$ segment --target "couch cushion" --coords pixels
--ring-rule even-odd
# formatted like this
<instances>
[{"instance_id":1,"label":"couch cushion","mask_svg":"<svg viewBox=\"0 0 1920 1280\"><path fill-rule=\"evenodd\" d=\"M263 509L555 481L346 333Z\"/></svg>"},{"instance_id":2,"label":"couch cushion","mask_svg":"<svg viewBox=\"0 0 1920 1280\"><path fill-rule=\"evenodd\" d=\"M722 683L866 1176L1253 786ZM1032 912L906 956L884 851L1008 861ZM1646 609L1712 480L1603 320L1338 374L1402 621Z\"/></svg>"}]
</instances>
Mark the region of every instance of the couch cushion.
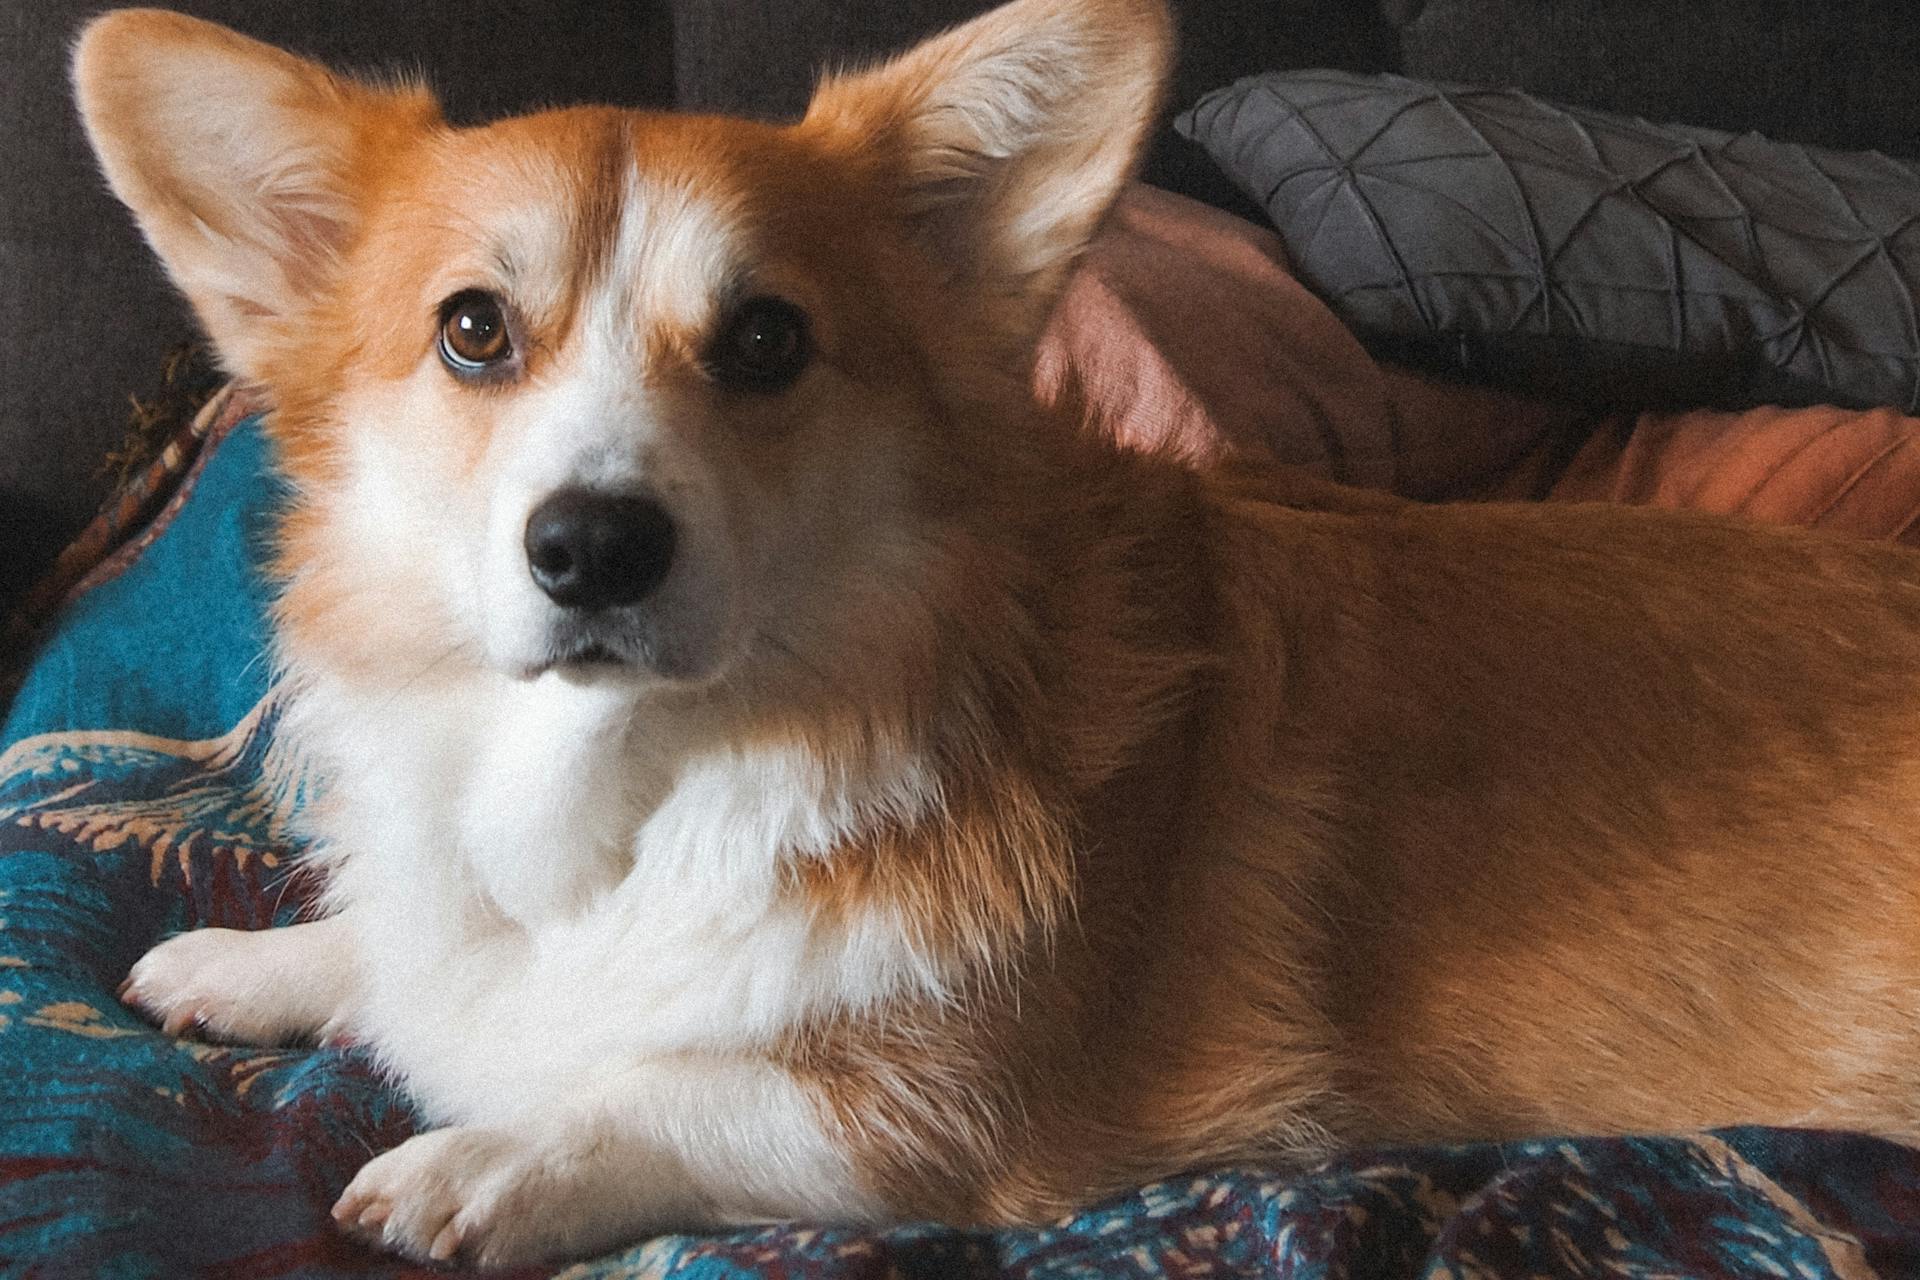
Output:
<instances>
[{"instance_id":1,"label":"couch cushion","mask_svg":"<svg viewBox=\"0 0 1920 1280\"><path fill-rule=\"evenodd\" d=\"M1871 153L1837 152L1548 104L1525 94L1331 72L1287 72L1249 78L1209 96L1179 121L1268 212L1301 274L1354 329L1396 355L1446 362L1476 377L1624 403L1889 405L1920 412L1920 165Z\"/></svg>"},{"instance_id":2,"label":"couch cushion","mask_svg":"<svg viewBox=\"0 0 1920 1280\"><path fill-rule=\"evenodd\" d=\"M1579 105L1832 147L1920 155L1920 96L1912 91L1914 66L1920 63L1920 26L1907 0L1476 0L1383 0L1400 25L1400 72L1420 78L1516 88Z\"/></svg>"},{"instance_id":3,"label":"couch cushion","mask_svg":"<svg viewBox=\"0 0 1920 1280\"><path fill-rule=\"evenodd\" d=\"M918 40L995 7L1001 0L789 0L776 6L761 0L693 0L673 6L676 98L683 107L781 118L799 114L822 70L866 62L904 49ZM1174 0L1180 43L1171 102L1183 103L1231 79L1275 66L1338 66L1379 70L1395 57L1391 30L1375 0Z\"/></svg>"},{"instance_id":4,"label":"couch cushion","mask_svg":"<svg viewBox=\"0 0 1920 1280\"><path fill-rule=\"evenodd\" d=\"M1283 247L1271 231L1173 194L1138 185L1128 192L1072 280L1043 338L1034 378L1039 396L1085 415L1095 427L1131 445L1205 459L1240 450L1259 453L1327 479L1422 497L1465 489L1505 473L1515 459L1592 421L1593 415L1578 407L1444 384L1379 364L1324 304L1292 276Z\"/></svg>"},{"instance_id":5,"label":"couch cushion","mask_svg":"<svg viewBox=\"0 0 1920 1280\"><path fill-rule=\"evenodd\" d=\"M800 114L822 70L863 63L906 48L919 39L994 7L998 0L786 0L775 6L760 0L699 0L674 5L675 83L678 103L686 108L782 118ZM1374 70L1391 67L1397 55L1392 32L1375 0L1175 0L1174 9L1179 32L1178 55L1168 105L1183 105L1230 79L1272 66L1335 66ZM1201 154L1164 128L1155 140L1145 168L1148 181L1238 209L1240 198Z\"/></svg>"},{"instance_id":6,"label":"couch cushion","mask_svg":"<svg viewBox=\"0 0 1920 1280\"><path fill-rule=\"evenodd\" d=\"M1703 410L1646 414L1614 420L1577 439L1547 437L1479 496L1606 502L1708 511L1920 546L1920 420L1885 409L1857 411L1818 406L1804 409L1760 408L1734 413Z\"/></svg>"}]
</instances>

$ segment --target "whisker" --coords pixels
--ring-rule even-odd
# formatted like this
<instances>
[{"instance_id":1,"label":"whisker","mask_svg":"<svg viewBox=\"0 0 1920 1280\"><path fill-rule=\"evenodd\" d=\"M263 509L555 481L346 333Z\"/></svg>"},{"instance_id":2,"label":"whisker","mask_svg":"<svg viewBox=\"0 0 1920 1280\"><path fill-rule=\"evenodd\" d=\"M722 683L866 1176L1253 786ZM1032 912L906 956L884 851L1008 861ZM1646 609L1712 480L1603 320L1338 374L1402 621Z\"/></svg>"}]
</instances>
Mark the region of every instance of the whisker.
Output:
<instances>
[{"instance_id":1,"label":"whisker","mask_svg":"<svg viewBox=\"0 0 1920 1280\"><path fill-rule=\"evenodd\" d=\"M455 656L469 649L465 641L455 641L436 657L428 662L393 690L381 705L383 710L404 694Z\"/></svg>"}]
</instances>

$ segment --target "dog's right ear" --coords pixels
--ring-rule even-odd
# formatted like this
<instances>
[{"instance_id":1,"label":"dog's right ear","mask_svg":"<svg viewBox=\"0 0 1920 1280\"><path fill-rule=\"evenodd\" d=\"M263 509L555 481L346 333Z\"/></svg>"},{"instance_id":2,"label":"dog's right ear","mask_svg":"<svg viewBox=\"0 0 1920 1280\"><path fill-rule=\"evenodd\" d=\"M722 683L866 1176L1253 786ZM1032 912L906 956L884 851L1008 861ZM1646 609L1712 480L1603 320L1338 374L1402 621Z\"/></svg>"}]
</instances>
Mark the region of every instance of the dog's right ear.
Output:
<instances>
[{"instance_id":1,"label":"dog's right ear","mask_svg":"<svg viewBox=\"0 0 1920 1280\"><path fill-rule=\"evenodd\" d=\"M191 302L228 368L243 376L258 376L263 355L358 231L359 197L379 164L440 120L432 96L420 88L377 89L344 79L315 64L207 22L163 10L126 10L106 14L86 26L76 46L72 76L83 124L115 194L128 205L170 274Z\"/></svg>"},{"instance_id":2,"label":"dog's right ear","mask_svg":"<svg viewBox=\"0 0 1920 1280\"><path fill-rule=\"evenodd\" d=\"M1011 347L1029 353L1067 275L1130 177L1158 113L1172 56L1173 24L1165 0L1013 0L867 71L827 77L816 91L803 123L876 169L906 225L932 262L985 303Z\"/></svg>"}]
</instances>

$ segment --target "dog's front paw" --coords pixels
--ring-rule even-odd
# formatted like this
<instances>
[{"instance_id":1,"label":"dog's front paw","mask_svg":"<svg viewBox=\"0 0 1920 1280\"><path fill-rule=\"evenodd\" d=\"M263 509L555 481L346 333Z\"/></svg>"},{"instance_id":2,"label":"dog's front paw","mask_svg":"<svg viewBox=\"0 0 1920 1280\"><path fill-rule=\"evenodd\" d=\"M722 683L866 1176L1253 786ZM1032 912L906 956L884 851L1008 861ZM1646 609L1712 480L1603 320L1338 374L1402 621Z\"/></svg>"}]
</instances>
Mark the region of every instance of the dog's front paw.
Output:
<instances>
[{"instance_id":1,"label":"dog's front paw","mask_svg":"<svg viewBox=\"0 0 1920 1280\"><path fill-rule=\"evenodd\" d=\"M486 1268L579 1257L636 1239L686 1211L672 1206L678 1197L657 1183L658 1167L604 1168L592 1152L537 1142L496 1130L458 1126L419 1134L363 1166L331 1211L338 1226L363 1240L421 1262L461 1261Z\"/></svg>"},{"instance_id":2,"label":"dog's front paw","mask_svg":"<svg viewBox=\"0 0 1920 1280\"><path fill-rule=\"evenodd\" d=\"M491 1252L490 1261L523 1260L513 1247L511 1217L509 1203L518 1191L523 1197L529 1177L513 1141L501 1134L481 1129L450 1128L418 1135L364 1165L331 1210L335 1222L352 1234L418 1261L448 1261L465 1249L469 1257Z\"/></svg>"},{"instance_id":3,"label":"dog's front paw","mask_svg":"<svg viewBox=\"0 0 1920 1280\"><path fill-rule=\"evenodd\" d=\"M331 1211L336 1223L354 1235L420 1262L448 1262L457 1257L480 1266L502 1266L548 1259L555 1250L563 1221L575 1209L537 1152L520 1141L498 1131L456 1127L419 1134L363 1166Z\"/></svg>"},{"instance_id":4,"label":"dog's front paw","mask_svg":"<svg viewBox=\"0 0 1920 1280\"><path fill-rule=\"evenodd\" d=\"M167 1034L177 1036L195 1028L210 1039L242 1044L273 1045L308 1036L324 1035L340 1011L338 970L345 961L331 953L310 954L324 925L303 925L257 932L207 928L180 934L154 947L134 965L118 994L123 1001L158 1022Z\"/></svg>"}]
</instances>

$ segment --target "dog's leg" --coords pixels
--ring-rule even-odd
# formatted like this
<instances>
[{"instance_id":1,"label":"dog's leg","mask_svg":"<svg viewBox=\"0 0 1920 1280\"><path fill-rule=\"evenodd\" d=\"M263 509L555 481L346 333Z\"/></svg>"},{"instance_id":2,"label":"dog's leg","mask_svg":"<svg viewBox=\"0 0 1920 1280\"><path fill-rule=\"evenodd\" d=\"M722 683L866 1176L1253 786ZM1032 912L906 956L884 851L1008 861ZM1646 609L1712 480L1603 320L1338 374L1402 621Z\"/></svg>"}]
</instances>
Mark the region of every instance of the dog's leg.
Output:
<instances>
[{"instance_id":1,"label":"dog's leg","mask_svg":"<svg viewBox=\"0 0 1920 1280\"><path fill-rule=\"evenodd\" d=\"M134 965L120 992L122 1000L159 1022L166 1033L174 1036L196 1027L212 1039L268 1046L301 1039L321 1039L344 1026L358 983L354 933L345 918L337 917L259 932L211 928L182 933L157 945Z\"/></svg>"},{"instance_id":2,"label":"dog's leg","mask_svg":"<svg viewBox=\"0 0 1920 1280\"><path fill-rule=\"evenodd\" d=\"M844 1156L829 1140L812 1099L790 1076L772 1065L742 1059L686 1057L646 1064L593 1087L562 1108L531 1113L499 1127L456 1126L420 1134L363 1166L336 1204L332 1215L344 1229L417 1260L497 1266L583 1256L667 1230L700 1230L728 1223L802 1216L844 1220L874 1217L874 1206L856 1186Z\"/></svg>"}]
</instances>

